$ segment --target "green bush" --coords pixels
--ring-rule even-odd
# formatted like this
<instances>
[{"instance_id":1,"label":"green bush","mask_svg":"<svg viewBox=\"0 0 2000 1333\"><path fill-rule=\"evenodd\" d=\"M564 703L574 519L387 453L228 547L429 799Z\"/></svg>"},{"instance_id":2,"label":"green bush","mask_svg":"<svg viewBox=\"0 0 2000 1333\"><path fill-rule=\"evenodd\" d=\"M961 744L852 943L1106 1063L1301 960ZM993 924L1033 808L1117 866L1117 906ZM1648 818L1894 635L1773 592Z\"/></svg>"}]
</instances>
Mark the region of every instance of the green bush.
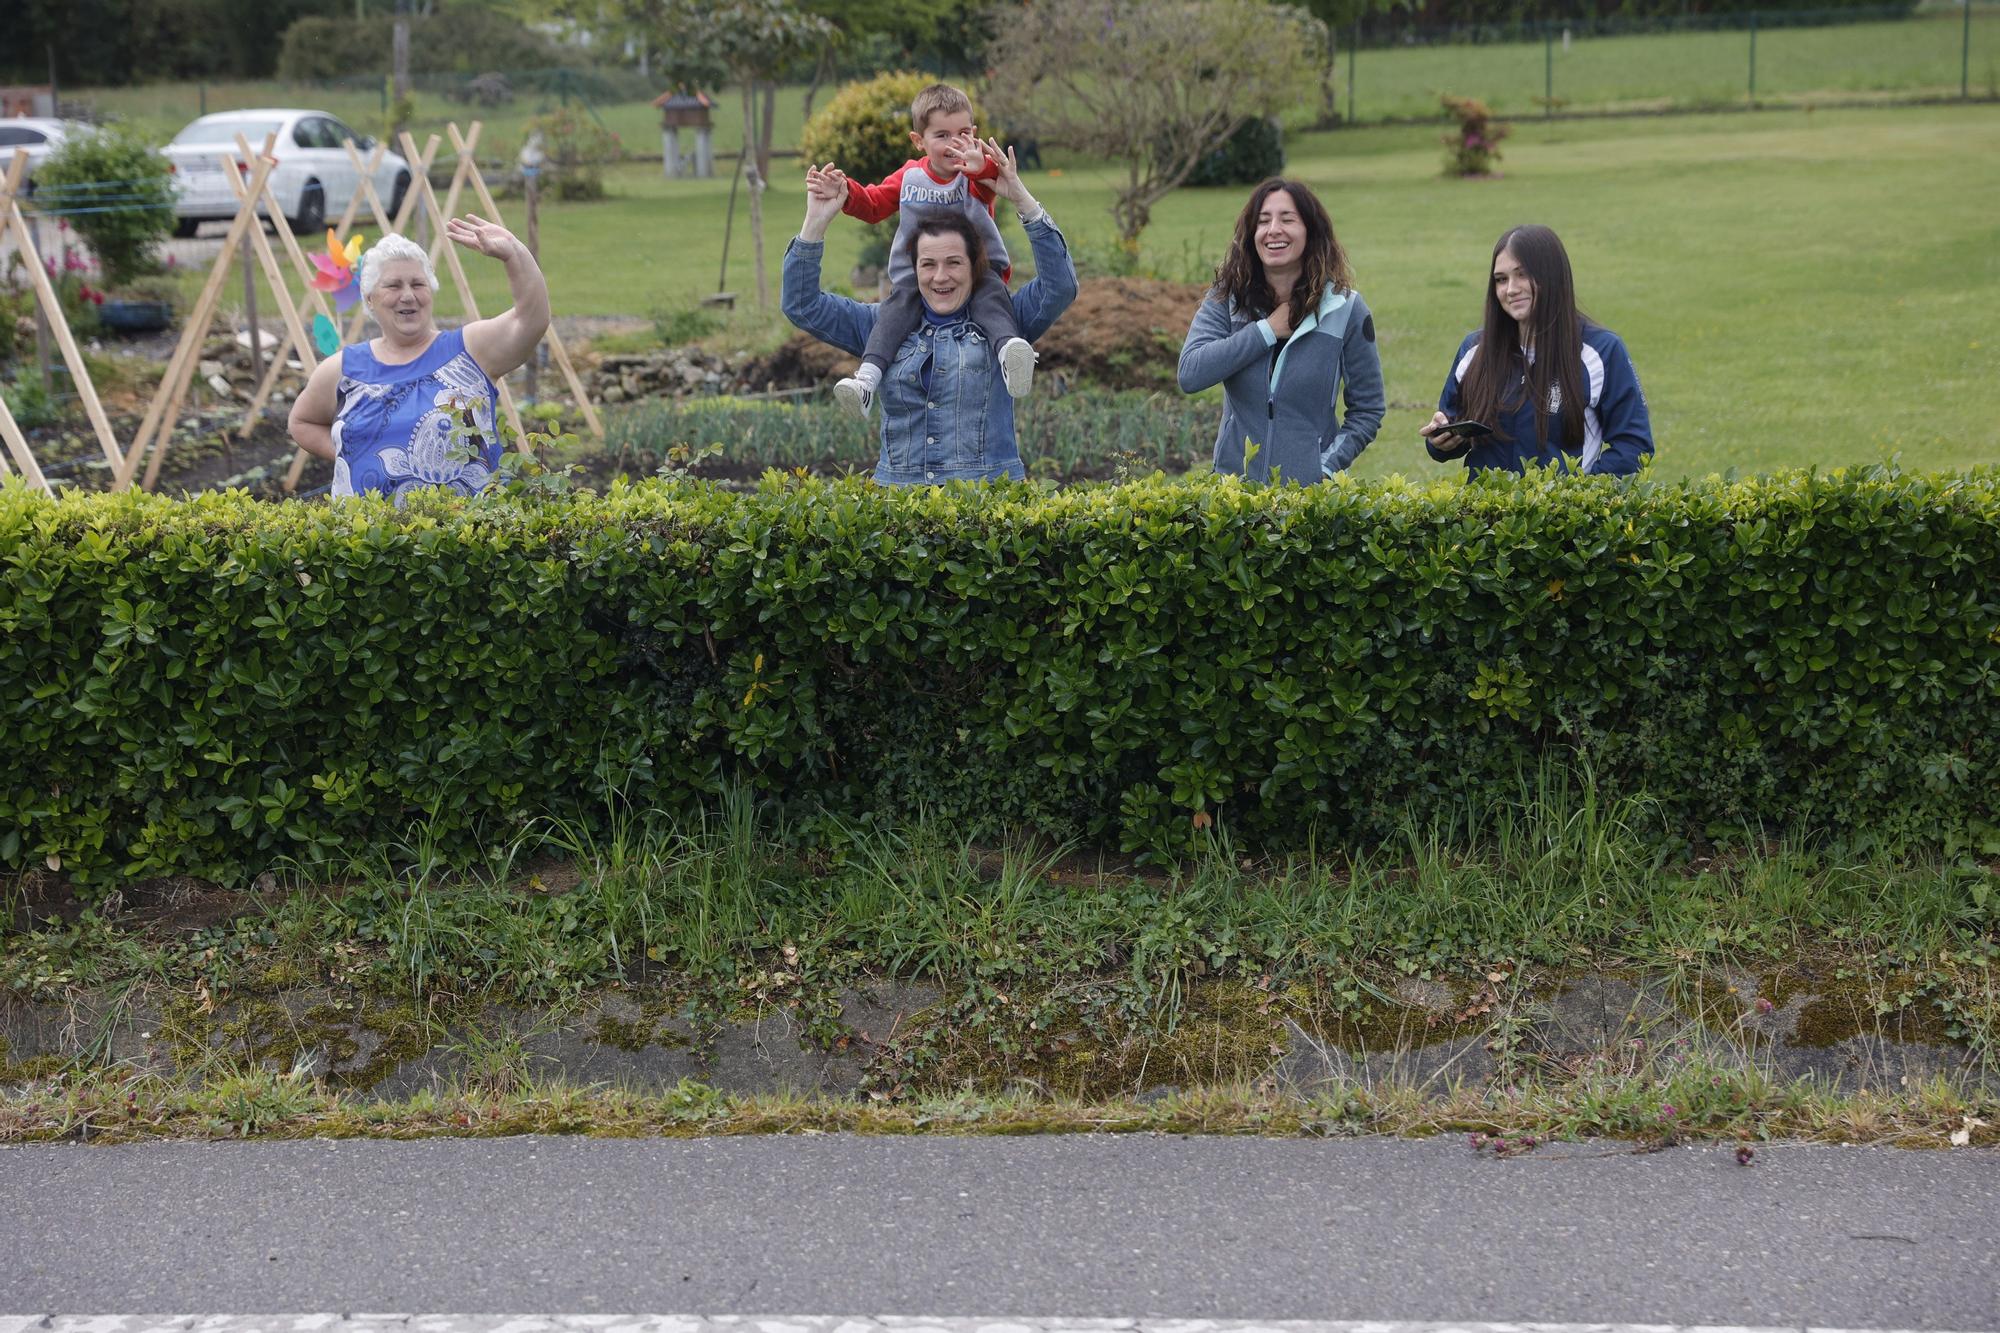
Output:
<instances>
[{"instance_id":1,"label":"green bush","mask_svg":"<svg viewBox=\"0 0 2000 1333\"><path fill-rule=\"evenodd\" d=\"M1256 184L1282 173L1285 161L1282 127L1276 119L1252 116L1224 144L1200 160L1183 183L1191 187L1213 187Z\"/></svg>"},{"instance_id":2,"label":"green bush","mask_svg":"<svg viewBox=\"0 0 2000 1333\"><path fill-rule=\"evenodd\" d=\"M911 142L910 105L918 93L938 79L920 72L889 72L868 80L844 86L809 120L800 137L800 155L807 163L834 163L851 178L864 184L875 184L918 154ZM975 96L972 117L982 133L989 132Z\"/></svg>"},{"instance_id":3,"label":"green bush","mask_svg":"<svg viewBox=\"0 0 2000 1333\"><path fill-rule=\"evenodd\" d=\"M114 127L72 137L37 170L37 203L46 211L61 213L98 259L106 284L115 287L156 270L155 248L174 231L176 195L169 162L145 140Z\"/></svg>"},{"instance_id":4,"label":"green bush","mask_svg":"<svg viewBox=\"0 0 2000 1333\"><path fill-rule=\"evenodd\" d=\"M1215 476L1052 491L1026 483L904 490L772 476L753 494L661 482L539 505L422 495L400 510L383 501L271 506L237 493L179 501L139 494L36 497L16 482L0 496L0 866L59 864L85 878L179 872L236 877L277 860L395 843L419 820L440 846L465 853L542 815L600 821L620 805L682 810L735 783L856 818L934 818L969 835L1010 823L1172 853L1217 825L1262 848L1383 837L1409 808L1448 810L1519 790L1522 772L1546 761L1589 768L1604 792L1649 794L1688 831L1809 827L1896 841L2000 822L2000 473L1930 477L1870 471L1672 485L1591 479L1256 488Z\"/></svg>"}]
</instances>

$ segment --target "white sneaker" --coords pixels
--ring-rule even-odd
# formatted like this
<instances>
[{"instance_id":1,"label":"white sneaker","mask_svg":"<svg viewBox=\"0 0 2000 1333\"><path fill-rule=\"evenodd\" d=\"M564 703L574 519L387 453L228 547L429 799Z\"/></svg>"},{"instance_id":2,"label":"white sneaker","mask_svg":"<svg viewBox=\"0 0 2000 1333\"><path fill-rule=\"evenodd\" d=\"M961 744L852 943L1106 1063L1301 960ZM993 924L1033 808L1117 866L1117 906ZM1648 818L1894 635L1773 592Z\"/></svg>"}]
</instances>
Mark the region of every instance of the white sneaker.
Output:
<instances>
[{"instance_id":1,"label":"white sneaker","mask_svg":"<svg viewBox=\"0 0 2000 1333\"><path fill-rule=\"evenodd\" d=\"M1023 339L1017 337L1007 341L999 350L998 358L1004 384L1010 396L1017 399L1026 396L1032 389L1033 375L1038 356L1032 345Z\"/></svg>"},{"instance_id":2,"label":"white sneaker","mask_svg":"<svg viewBox=\"0 0 2000 1333\"><path fill-rule=\"evenodd\" d=\"M838 381L834 388L834 397L837 403L865 419L871 414L874 393L857 378L847 377Z\"/></svg>"}]
</instances>

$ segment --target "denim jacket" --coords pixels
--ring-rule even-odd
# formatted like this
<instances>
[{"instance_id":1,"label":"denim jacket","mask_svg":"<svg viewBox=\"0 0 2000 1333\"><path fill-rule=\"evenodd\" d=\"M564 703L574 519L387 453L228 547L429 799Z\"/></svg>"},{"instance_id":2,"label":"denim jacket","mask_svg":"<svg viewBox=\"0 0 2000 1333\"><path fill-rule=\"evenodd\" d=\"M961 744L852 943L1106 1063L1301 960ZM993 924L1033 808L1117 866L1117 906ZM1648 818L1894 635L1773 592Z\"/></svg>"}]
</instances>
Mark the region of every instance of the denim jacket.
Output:
<instances>
[{"instance_id":1,"label":"denim jacket","mask_svg":"<svg viewBox=\"0 0 2000 1333\"><path fill-rule=\"evenodd\" d=\"M1016 441L1012 401L1000 379L994 349L962 314L960 319L941 325L927 323L905 341L884 375L879 392L882 449L874 480L885 485L936 483L963 479L1021 478L1025 475ZM861 355L876 318L876 306L821 291L822 243L793 238L784 259L782 309L797 328L852 355ZM1075 299L1078 279L1064 238L1045 214L1024 226L1032 246L1037 276L1011 296L1022 336L1033 342L1046 332ZM923 370L930 362L930 388L926 392Z\"/></svg>"}]
</instances>

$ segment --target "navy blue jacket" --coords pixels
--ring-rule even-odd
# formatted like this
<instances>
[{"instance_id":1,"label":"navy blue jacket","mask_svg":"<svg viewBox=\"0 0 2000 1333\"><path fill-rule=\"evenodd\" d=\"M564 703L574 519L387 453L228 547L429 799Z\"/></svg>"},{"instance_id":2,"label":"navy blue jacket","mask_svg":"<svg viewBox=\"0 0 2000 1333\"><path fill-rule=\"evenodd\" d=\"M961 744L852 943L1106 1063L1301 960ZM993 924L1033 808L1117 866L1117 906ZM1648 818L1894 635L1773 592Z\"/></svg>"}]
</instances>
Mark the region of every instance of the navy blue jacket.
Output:
<instances>
[{"instance_id":1,"label":"navy blue jacket","mask_svg":"<svg viewBox=\"0 0 2000 1333\"><path fill-rule=\"evenodd\" d=\"M1499 421L1484 423L1496 428L1496 435L1476 441L1465 453L1443 452L1426 440L1431 456L1441 462L1462 458L1471 473L1503 468L1519 474L1529 462L1570 471L1570 456L1580 456L1580 471L1591 474L1630 475L1655 451L1648 411L1641 386L1622 340L1608 329L1585 323L1581 358L1588 398L1583 414L1584 440L1561 440L1560 389L1552 386L1547 425L1559 438L1545 441L1538 433L1535 412L1523 391L1518 406ZM1463 339L1437 406L1449 419L1458 420L1464 411L1462 385L1480 345L1480 330ZM1525 375L1525 367L1519 367L1516 382Z\"/></svg>"}]
</instances>

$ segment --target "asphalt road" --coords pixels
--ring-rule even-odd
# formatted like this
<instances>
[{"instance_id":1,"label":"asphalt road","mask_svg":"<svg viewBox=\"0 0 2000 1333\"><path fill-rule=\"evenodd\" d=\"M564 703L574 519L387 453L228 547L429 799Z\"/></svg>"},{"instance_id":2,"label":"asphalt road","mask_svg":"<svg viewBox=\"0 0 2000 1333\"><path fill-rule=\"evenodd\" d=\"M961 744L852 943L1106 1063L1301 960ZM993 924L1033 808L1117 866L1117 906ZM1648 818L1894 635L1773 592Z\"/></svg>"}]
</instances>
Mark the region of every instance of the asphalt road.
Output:
<instances>
[{"instance_id":1,"label":"asphalt road","mask_svg":"<svg viewBox=\"0 0 2000 1333\"><path fill-rule=\"evenodd\" d=\"M821 1136L673 1141L543 1139L0 1148L0 1311L612 1311L1486 1321L2000 1329L2000 1154L1771 1145L1741 1168L1728 1148L1634 1154L1618 1146L1565 1146L1499 1161L1457 1142L1237 1140L1131 1136L895 1140Z\"/></svg>"}]
</instances>

